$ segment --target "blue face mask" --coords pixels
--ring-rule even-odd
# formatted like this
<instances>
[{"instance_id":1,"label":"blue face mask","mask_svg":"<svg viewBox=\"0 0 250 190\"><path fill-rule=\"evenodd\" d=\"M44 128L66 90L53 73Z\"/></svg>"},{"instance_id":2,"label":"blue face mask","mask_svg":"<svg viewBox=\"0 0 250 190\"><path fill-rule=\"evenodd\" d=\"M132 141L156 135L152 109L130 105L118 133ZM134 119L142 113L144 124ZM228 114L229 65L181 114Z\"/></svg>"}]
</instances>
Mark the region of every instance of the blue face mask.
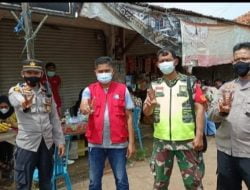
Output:
<instances>
[{"instance_id":1,"label":"blue face mask","mask_svg":"<svg viewBox=\"0 0 250 190\"><path fill-rule=\"evenodd\" d=\"M0 112L3 114L6 114L9 110L9 108L3 108L1 110L0 108Z\"/></svg>"},{"instance_id":2,"label":"blue face mask","mask_svg":"<svg viewBox=\"0 0 250 190\"><path fill-rule=\"evenodd\" d=\"M174 61L165 61L161 63L158 65L158 67L162 73L167 75L173 72L175 68L174 63Z\"/></svg>"},{"instance_id":3,"label":"blue face mask","mask_svg":"<svg viewBox=\"0 0 250 190\"><path fill-rule=\"evenodd\" d=\"M55 76L55 72L53 71L48 71L47 74L50 78L51 77Z\"/></svg>"},{"instance_id":4,"label":"blue face mask","mask_svg":"<svg viewBox=\"0 0 250 190\"><path fill-rule=\"evenodd\" d=\"M109 83L112 79L112 73L98 73L97 75L96 73L97 79L100 83L105 84Z\"/></svg>"}]
</instances>

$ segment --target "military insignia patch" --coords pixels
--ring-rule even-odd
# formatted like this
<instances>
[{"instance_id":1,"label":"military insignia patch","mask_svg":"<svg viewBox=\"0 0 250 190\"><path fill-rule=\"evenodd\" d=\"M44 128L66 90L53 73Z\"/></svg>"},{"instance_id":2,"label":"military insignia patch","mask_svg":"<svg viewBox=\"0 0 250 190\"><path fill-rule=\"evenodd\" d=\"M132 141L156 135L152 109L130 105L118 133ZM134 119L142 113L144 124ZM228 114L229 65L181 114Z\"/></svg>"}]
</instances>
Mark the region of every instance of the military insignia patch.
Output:
<instances>
[{"instance_id":1,"label":"military insignia patch","mask_svg":"<svg viewBox=\"0 0 250 190\"><path fill-rule=\"evenodd\" d=\"M164 87L160 86L156 86L155 90L156 94L156 97L164 97L165 96L164 93Z\"/></svg>"},{"instance_id":2,"label":"military insignia patch","mask_svg":"<svg viewBox=\"0 0 250 190\"><path fill-rule=\"evenodd\" d=\"M36 64L33 60L31 63L30 61L30 66L36 66Z\"/></svg>"},{"instance_id":3,"label":"military insignia patch","mask_svg":"<svg viewBox=\"0 0 250 190\"><path fill-rule=\"evenodd\" d=\"M179 91L177 95L177 96L182 97L187 97L188 95L187 90L187 86L185 85L180 85L179 87Z\"/></svg>"}]
</instances>

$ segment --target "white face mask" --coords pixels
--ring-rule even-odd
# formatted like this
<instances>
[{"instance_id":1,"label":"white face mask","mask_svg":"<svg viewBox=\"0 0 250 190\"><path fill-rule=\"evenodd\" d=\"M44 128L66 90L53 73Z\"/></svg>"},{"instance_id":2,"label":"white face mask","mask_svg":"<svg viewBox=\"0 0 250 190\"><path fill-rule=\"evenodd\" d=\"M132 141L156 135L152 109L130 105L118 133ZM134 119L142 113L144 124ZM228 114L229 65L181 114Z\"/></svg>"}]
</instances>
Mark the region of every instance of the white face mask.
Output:
<instances>
[{"instance_id":1,"label":"white face mask","mask_svg":"<svg viewBox=\"0 0 250 190\"><path fill-rule=\"evenodd\" d=\"M158 67L162 73L167 75L168 74L172 73L173 72L175 68L174 63L174 61L165 61L161 63L158 65Z\"/></svg>"},{"instance_id":2,"label":"white face mask","mask_svg":"<svg viewBox=\"0 0 250 190\"><path fill-rule=\"evenodd\" d=\"M6 114L9 110L9 108L3 108L1 110L0 108L0 112L3 114Z\"/></svg>"},{"instance_id":3,"label":"white face mask","mask_svg":"<svg viewBox=\"0 0 250 190\"><path fill-rule=\"evenodd\" d=\"M105 84L109 83L112 79L112 73L110 72L108 73L100 73L96 74L97 78L97 79L100 83Z\"/></svg>"}]
</instances>

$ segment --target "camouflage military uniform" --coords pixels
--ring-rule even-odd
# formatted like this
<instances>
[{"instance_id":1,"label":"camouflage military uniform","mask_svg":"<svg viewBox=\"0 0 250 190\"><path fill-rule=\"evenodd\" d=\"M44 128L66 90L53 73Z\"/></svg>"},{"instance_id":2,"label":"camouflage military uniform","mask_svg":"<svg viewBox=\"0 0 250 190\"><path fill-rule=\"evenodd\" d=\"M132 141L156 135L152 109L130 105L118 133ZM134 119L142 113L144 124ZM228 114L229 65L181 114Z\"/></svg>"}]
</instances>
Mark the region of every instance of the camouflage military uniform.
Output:
<instances>
[{"instance_id":1,"label":"camouflage military uniform","mask_svg":"<svg viewBox=\"0 0 250 190\"><path fill-rule=\"evenodd\" d=\"M181 173L186 190L203 190L202 180L205 170L205 166L203 160L203 156L201 152L198 152L193 149L192 140L184 141L171 141L161 140L154 137L153 150L150 163L150 167L155 179L154 184L154 190L167 190L169 185L170 178L172 171L174 159L174 156L176 156L177 160ZM169 81L165 80L166 84L170 87L174 86L178 80L184 80L185 75L179 74L176 80Z\"/></svg>"}]
</instances>

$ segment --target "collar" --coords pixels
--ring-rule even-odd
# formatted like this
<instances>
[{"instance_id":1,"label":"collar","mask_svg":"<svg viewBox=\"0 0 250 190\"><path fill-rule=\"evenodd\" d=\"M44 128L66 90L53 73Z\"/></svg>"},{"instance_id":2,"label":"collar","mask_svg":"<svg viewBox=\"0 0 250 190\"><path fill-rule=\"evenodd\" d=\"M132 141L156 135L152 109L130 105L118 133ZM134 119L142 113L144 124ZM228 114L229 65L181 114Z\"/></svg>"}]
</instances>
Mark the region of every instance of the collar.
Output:
<instances>
[{"instance_id":1,"label":"collar","mask_svg":"<svg viewBox=\"0 0 250 190\"><path fill-rule=\"evenodd\" d=\"M44 86L40 83L39 82L39 87L37 87L33 88L29 86L25 81L21 86L24 91L30 91L39 93L44 92L46 92L46 90ZM35 89L36 88L38 89Z\"/></svg>"},{"instance_id":2,"label":"collar","mask_svg":"<svg viewBox=\"0 0 250 190\"><path fill-rule=\"evenodd\" d=\"M179 80L182 78L182 74L178 73L177 72L177 77L175 79L171 80L165 79L167 78L162 77L163 81L168 85L166 86L173 87L178 81Z\"/></svg>"},{"instance_id":3,"label":"collar","mask_svg":"<svg viewBox=\"0 0 250 190\"><path fill-rule=\"evenodd\" d=\"M244 90L250 88L250 80L240 80L238 77L238 80L237 78L235 82L239 84L240 90Z\"/></svg>"}]
</instances>

